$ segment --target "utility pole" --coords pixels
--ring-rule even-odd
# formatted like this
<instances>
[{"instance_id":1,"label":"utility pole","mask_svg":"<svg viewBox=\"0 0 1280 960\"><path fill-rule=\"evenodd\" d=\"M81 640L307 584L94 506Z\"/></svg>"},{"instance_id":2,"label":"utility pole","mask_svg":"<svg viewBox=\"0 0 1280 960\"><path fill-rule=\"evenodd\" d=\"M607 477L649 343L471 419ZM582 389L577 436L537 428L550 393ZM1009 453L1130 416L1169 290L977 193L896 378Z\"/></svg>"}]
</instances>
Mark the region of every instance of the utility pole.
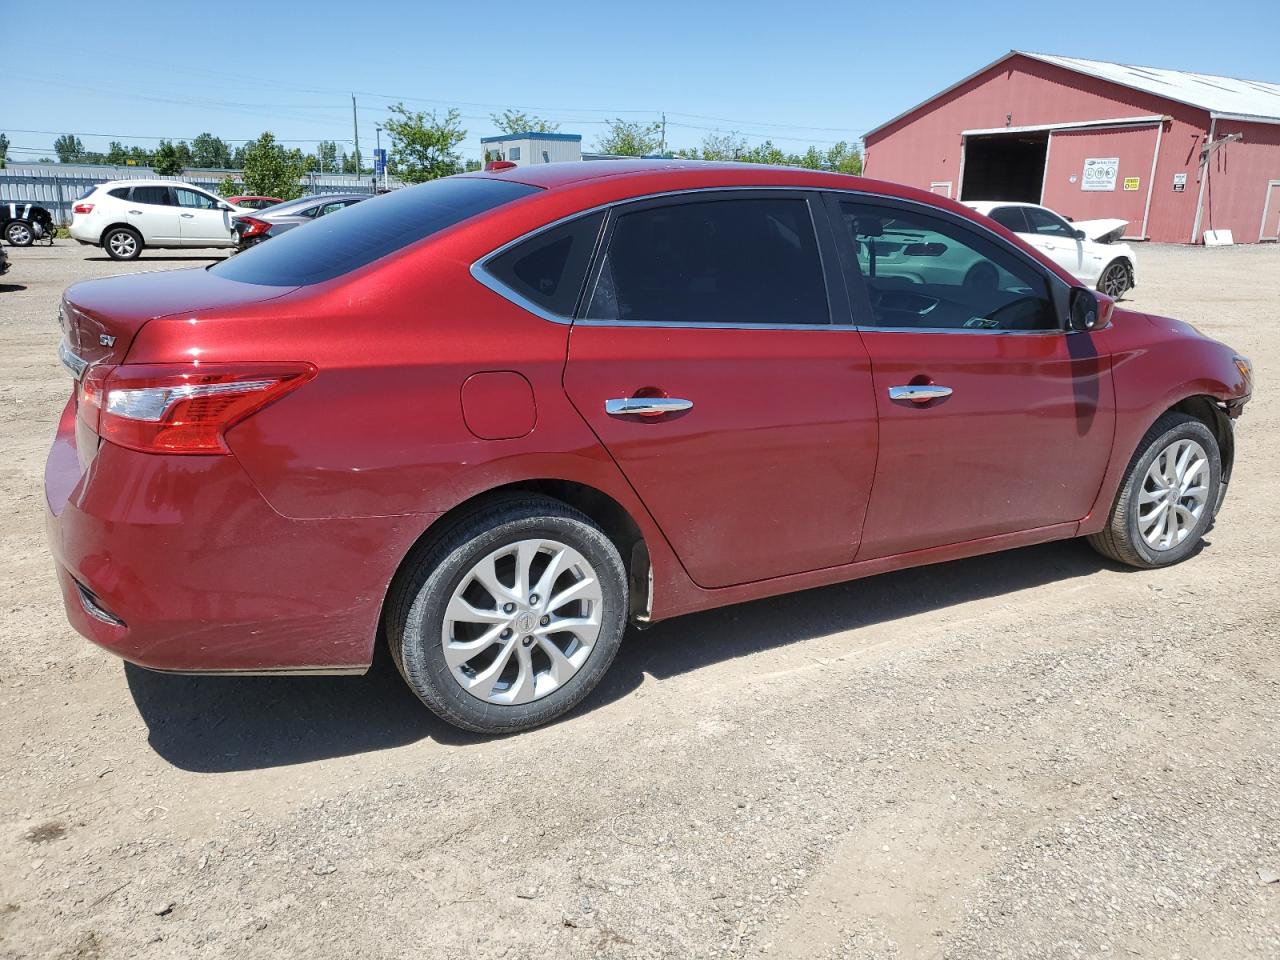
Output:
<instances>
[{"instance_id":1,"label":"utility pole","mask_svg":"<svg viewBox=\"0 0 1280 960\"><path fill-rule=\"evenodd\" d=\"M380 134L382 129L380 125L375 126L376 140L375 165L374 188L374 192L377 193L377 182L378 178L377 163L377 158L381 157ZM385 164L384 166L384 177L385 175Z\"/></svg>"},{"instance_id":2,"label":"utility pole","mask_svg":"<svg viewBox=\"0 0 1280 960\"><path fill-rule=\"evenodd\" d=\"M661 115L661 132L660 155L666 156L666 120L665 111L663 111Z\"/></svg>"},{"instance_id":3,"label":"utility pole","mask_svg":"<svg viewBox=\"0 0 1280 960\"><path fill-rule=\"evenodd\" d=\"M356 98L353 92L352 97L354 146L357 183L362 171L359 147L358 122Z\"/></svg>"}]
</instances>

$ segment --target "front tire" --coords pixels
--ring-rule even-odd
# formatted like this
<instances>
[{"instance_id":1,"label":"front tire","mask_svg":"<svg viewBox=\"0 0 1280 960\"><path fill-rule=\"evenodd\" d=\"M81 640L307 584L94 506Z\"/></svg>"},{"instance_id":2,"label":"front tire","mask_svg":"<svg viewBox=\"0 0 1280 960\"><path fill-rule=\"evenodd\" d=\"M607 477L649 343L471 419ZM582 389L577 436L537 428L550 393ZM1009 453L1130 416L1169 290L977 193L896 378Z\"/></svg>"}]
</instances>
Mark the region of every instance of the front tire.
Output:
<instances>
[{"instance_id":1,"label":"front tire","mask_svg":"<svg viewBox=\"0 0 1280 960\"><path fill-rule=\"evenodd\" d=\"M113 227L106 232L102 239L103 247L111 258L118 261L125 261L137 259L143 249L143 242L141 236L133 229L126 227Z\"/></svg>"},{"instance_id":2,"label":"front tire","mask_svg":"<svg viewBox=\"0 0 1280 960\"><path fill-rule=\"evenodd\" d=\"M1099 278L1097 286L1098 291L1114 299L1118 299L1134 287L1131 267L1123 260L1116 260L1107 266Z\"/></svg>"},{"instance_id":3,"label":"front tire","mask_svg":"<svg viewBox=\"0 0 1280 960\"><path fill-rule=\"evenodd\" d=\"M432 711L457 728L499 735L528 729L550 721L578 704L597 684L615 657L626 625L627 577L617 549L598 526L581 512L553 499L529 496L505 498L460 521L410 559L387 601L386 632L392 656L406 682Z\"/></svg>"},{"instance_id":4,"label":"front tire","mask_svg":"<svg viewBox=\"0 0 1280 960\"><path fill-rule=\"evenodd\" d=\"M1110 513L1106 529L1088 537L1090 544L1106 557L1130 566L1149 569L1176 564L1194 553L1214 519L1222 468L1220 450L1214 433L1201 421L1183 413L1169 412L1160 417L1143 438L1131 460Z\"/></svg>"},{"instance_id":5,"label":"front tire","mask_svg":"<svg viewBox=\"0 0 1280 960\"><path fill-rule=\"evenodd\" d=\"M19 247L31 246L35 239L35 232L31 224L21 220L14 220L9 223L5 229L5 237L12 246Z\"/></svg>"}]
</instances>

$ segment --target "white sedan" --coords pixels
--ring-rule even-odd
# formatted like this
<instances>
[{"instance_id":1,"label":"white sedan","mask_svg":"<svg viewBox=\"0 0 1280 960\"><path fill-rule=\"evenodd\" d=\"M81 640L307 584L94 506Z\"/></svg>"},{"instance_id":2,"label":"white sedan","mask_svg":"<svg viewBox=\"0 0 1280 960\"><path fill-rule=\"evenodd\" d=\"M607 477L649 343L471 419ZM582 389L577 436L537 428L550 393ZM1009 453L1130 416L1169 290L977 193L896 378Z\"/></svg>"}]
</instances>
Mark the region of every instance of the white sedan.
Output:
<instances>
[{"instance_id":1,"label":"white sedan","mask_svg":"<svg viewBox=\"0 0 1280 960\"><path fill-rule=\"evenodd\" d=\"M1128 224L1126 220L1108 219L1071 223L1049 209L1035 204L997 201L966 202L972 209L993 219L1041 251L1084 283L1096 287L1100 292L1117 299L1136 285L1136 257L1129 243L1116 242Z\"/></svg>"},{"instance_id":2,"label":"white sedan","mask_svg":"<svg viewBox=\"0 0 1280 960\"><path fill-rule=\"evenodd\" d=\"M75 202L70 233L79 242L103 247L111 258L118 260L134 260L144 248L232 247L236 244L231 222L235 215L252 211L237 207L201 188L182 182L140 179L102 183Z\"/></svg>"}]
</instances>

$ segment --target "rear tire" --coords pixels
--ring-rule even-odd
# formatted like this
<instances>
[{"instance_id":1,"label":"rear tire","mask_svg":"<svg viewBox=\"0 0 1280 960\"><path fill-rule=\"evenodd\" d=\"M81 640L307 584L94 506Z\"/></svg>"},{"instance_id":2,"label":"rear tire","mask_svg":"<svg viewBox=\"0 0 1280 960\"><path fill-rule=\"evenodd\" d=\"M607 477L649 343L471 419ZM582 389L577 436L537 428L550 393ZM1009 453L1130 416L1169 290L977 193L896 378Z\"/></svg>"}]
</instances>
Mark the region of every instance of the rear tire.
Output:
<instances>
[{"instance_id":1,"label":"rear tire","mask_svg":"<svg viewBox=\"0 0 1280 960\"><path fill-rule=\"evenodd\" d=\"M385 621L389 648L401 675L423 702L442 719L462 729L489 734L511 733L543 724L571 709L593 690L615 657L626 625L627 576L617 549L593 520L562 502L537 496L519 496L500 499L461 520L411 557L388 598Z\"/></svg>"},{"instance_id":2,"label":"rear tire","mask_svg":"<svg viewBox=\"0 0 1280 960\"><path fill-rule=\"evenodd\" d=\"M111 258L118 261L125 261L137 259L143 249L143 242L141 237L134 229L127 227L112 227L107 230L102 239L103 247Z\"/></svg>"},{"instance_id":3,"label":"rear tire","mask_svg":"<svg viewBox=\"0 0 1280 960\"><path fill-rule=\"evenodd\" d=\"M1143 438L1129 464L1104 530L1088 537L1089 543L1101 554L1120 563L1139 568L1150 569L1176 564L1194 553L1213 522L1221 476L1221 456L1215 434L1201 421L1183 413L1169 412L1160 417Z\"/></svg>"},{"instance_id":4,"label":"rear tire","mask_svg":"<svg viewBox=\"0 0 1280 960\"><path fill-rule=\"evenodd\" d=\"M32 225L23 220L13 220L5 227L5 237L12 246L19 247L31 246L35 239L35 231Z\"/></svg>"}]
</instances>

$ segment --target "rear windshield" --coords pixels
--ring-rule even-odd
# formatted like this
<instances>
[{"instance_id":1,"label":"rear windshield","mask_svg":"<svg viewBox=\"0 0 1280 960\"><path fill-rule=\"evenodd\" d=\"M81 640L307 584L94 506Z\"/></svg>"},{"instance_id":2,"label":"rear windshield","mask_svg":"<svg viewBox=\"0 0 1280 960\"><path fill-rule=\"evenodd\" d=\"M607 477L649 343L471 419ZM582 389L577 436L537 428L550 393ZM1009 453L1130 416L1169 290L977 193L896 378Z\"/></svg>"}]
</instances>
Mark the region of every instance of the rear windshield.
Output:
<instances>
[{"instance_id":1,"label":"rear windshield","mask_svg":"<svg viewBox=\"0 0 1280 960\"><path fill-rule=\"evenodd\" d=\"M393 191L280 235L209 268L211 272L231 280L271 286L296 286L323 282L360 267L470 217L538 191L536 187L504 180L451 177Z\"/></svg>"}]
</instances>

